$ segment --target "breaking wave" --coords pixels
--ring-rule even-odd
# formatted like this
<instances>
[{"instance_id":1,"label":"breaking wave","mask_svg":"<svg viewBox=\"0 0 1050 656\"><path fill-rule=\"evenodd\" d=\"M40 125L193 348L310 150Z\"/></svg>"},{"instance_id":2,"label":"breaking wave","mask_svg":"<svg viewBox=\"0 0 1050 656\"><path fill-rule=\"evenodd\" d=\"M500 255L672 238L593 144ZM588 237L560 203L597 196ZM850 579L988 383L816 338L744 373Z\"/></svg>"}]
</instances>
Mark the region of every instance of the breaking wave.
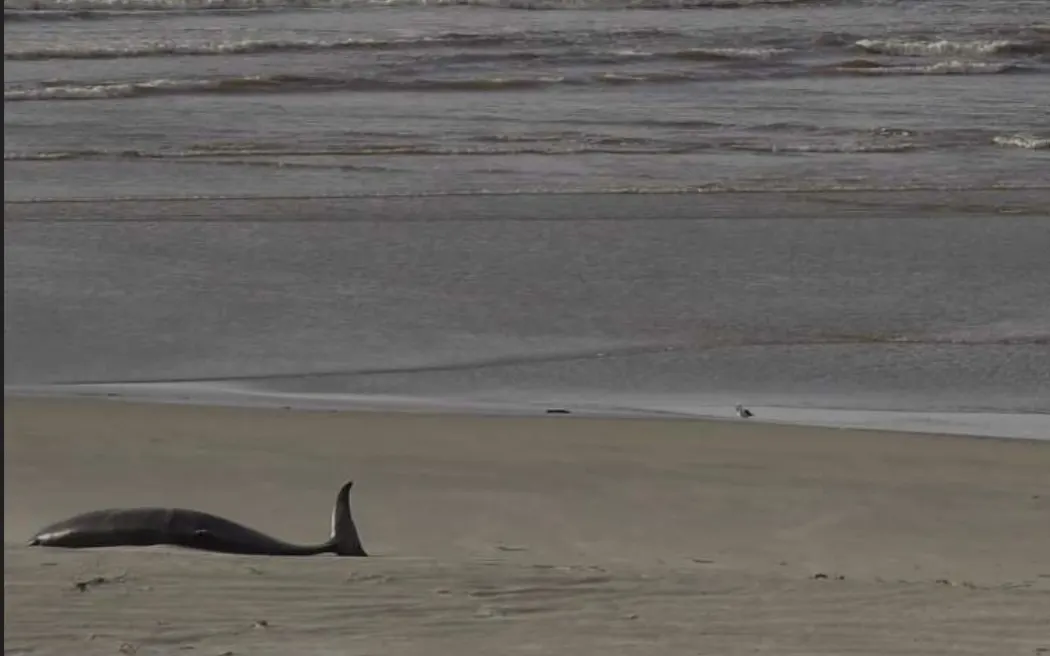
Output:
<instances>
[{"instance_id":1,"label":"breaking wave","mask_svg":"<svg viewBox=\"0 0 1050 656\"><path fill-rule=\"evenodd\" d=\"M135 82L105 82L94 84L47 84L26 88L6 88L4 94L4 102L58 100L86 100L132 98L163 95L261 93L364 91L498 92L543 88L562 85L573 86L607 86L674 83L694 79L690 74L671 72L632 74L604 73L594 75L566 76L498 77L453 79L418 79L342 78L290 75L256 75L220 78L182 79L158 79Z\"/></svg>"},{"instance_id":2,"label":"breaking wave","mask_svg":"<svg viewBox=\"0 0 1050 656\"><path fill-rule=\"evenodd\" d=\"M908 143L886 144L851 142L833 144L757 144L745 143L729 145L730 149L749 152L768 153L828 154L871 153L904 153L919 149L918 144Z\"/></svg>"},{"instance_id":3,"label":"breaking wave","mask_svg":"<svg viewBox=\"0 0 1050 656\"><path fill-rule=\"evenodd\" d=\"M1050 137L1040 137L1029 135L1024 135L1017 134L1013 135L994 136L993 141L996 145L1007 147L1013 147L1031 150L1046 150L1050 149Z\"/></svg>"},{"instance_id":4,"label":"breaking wave","mask_svg":"<svg viewBox=\"0 0 1050 656\"><path fill-rule=\"evenodd\" d=\"M864 75L872 76L883 75L983 75L1022 72L1026 69L1018 64L961 60L949 60L926 64L910 64L900 65L864 59L856 59L841 62L825 67L826 71L835 74Z\"/></svg>"},{"instance_id":5,"label":"breaking wave","mask_svg":"<svg viewBox=\"0 0 1050 656\"><path fill-rule=\"evenodd\" d=\"M110 59L176 56L213 56L275 52L394 49L433 46L468 47L473 46L493 46L506 44L512 40L512 36L493 34L448 33L440 35L400 39L353 38L334 40L311 39L271 40L260 40L248 39L236 41L195 43L180 43L168 41L150 42L123 45L77 46L61 46L5 51L3 59L14 61L31 61L53 59Z\"/></svg>"},{"instance_id":6,"label":"breaking wave","mask_svg":"<svg viewBox=\"0 0 1050 656\"><path fill-rule=\"evenodd\" d=\"M348 135L348 142L311 148L300 145L252 141L236 142L220 141L191 144L179 149L87 149L4 151L4 161L125 160L176 160L234 164L346 168L349 161L359 157L424 156L502 156L525 155L558 156L601 153L612 154L675 154L740 151L773 154L837 154L926 152L987 147L997 145L1033 149L1047 149L1050 139L1022 135L996 136L988 131L971 131L967 133L891 134L869 130L851 131L819 130L810 126L796 126L788 130L771 130L780 135L774 139L744 135L728 136L717 130L687 138L650 138L576 132L521 134L479 134L466 137L462 142L442 144L384 138L378 134ZM756 126L734 126L741 130L754 130Z\"/></svg>"},{"instance_id":7,"label":"breaking wave","mask_svg":"<svg viewBox=\"0 0 1050 656\"><path fill-rule=\"evenodd\" d=\"M398 7L425 6L429 8L473 6L497 9L520 10L617 10L632 9L655 10L712 9L737 9L797 6L811 4L827 4L829 0L5 0L5 20L61 20L110 17L131 13L151 12L174 13L329 10L362 8L371 6Z\"/></svg>"},{"instance_id":8,"label":"breaking wave","mask_svg":"<svg viewBox=\"0 0 1050 656\"><path fill-rule=\"evenodd\" d=\"M423 144L375 144L316 150L286 149L257 149L247 146L242 149L221 149L195 148L179 151L118 150L90 149L64 151L24 152L5 152L4 161L122 160L206 160L210 163L225 161L236 164L271 164L290 167L303 166L326 168L326 164L314 162L281 161L267 162L260 158L349 158L369 156L431 156L562 155L600 153L658 154L682 150L668 145L650 144L619 146L610 139L608 144L594 144L568 143L543 146L529 145L509 145L482 147L456 146L434 146ZM345 162L333 160L331 168L346 168Z\"/></svg>"},{"instance_id":9,"label":"breaking wave","mask_svg":"<svg viewBox=\"0 0 1050 656\"><path fill-rule=\"evenodd\" d=\"M675 52L672 56L679 59L703 61L702 60L751 59L764 60L791 53L793 49L783 48L759 47L737 48L724 48L693 48Z\"/></svg>"},{"instance_id":10,"label":"breaking wave","mask_svg":"<svg viewBox=\"0 0 1050 656\"><path fill-rule=\"evenodd\" d=\"M956 56L960 55L977 56L985 56L1009 54L1036 54L1050 51L1050 41L981 40L955 41L941 39L935 41L893 38L889 39L861 39L853 45L866 52L877 54L907 56Z\"/></svg>"},{"instance_id":11,"label":"breaking wave","mask_svg":"<svg viewBox=\"0 0 1050 656\"><path fill-rule=\"evenodd\" d=\"M103 81L95 83L46 82L33 85L13 85L5 87L4 102L32 101L117 99L167 95L344 92L424 91L431 92L501 92L559 87L589 87L687 83L719 78L724 74L697 69L642 72L614 72L456 78L385 77L379 76L337 77L284 74L194 78L162 78L138 81ZM845 61L807 71L784 71L784 75L830 74L835 75L980 75L1022 72L1028 69L1016 64L952 60L923 65L893 65L861 59Z\"/></svg>"},{"instance_id":12,"label":"breaking wave","mask_svg":"<svg viewBox=\"0 0 1050 656\"><path fill-rule=\"evenodd\" d=\"M128 59L173 56L217 56L282 52L317 52L347 50L392 50L435 47L460 48L488 48L518 44L532 46L543 45L579 46L588 34L547 32L539 34L524 32L498 33L448 33L395 39L353 38L330 40L318 39L246 40L190 43L160 41L98 46L65 45L6 50L3 57L7 61L77 60ZM600 51L581 48L567 52L554 51L546 53L533 50L506 51L460 52L450 58L458 61L518 59L522 60L571 58L583 61L602 62L628 58L651 59L673 59L699 61L742 60L764 60L791 53L791 49L754 47L726 48L691 48L663 51L616 50ZM610 36L646 37L661 36L650 30L627 30Z\"/></svg>"}]
</instances>

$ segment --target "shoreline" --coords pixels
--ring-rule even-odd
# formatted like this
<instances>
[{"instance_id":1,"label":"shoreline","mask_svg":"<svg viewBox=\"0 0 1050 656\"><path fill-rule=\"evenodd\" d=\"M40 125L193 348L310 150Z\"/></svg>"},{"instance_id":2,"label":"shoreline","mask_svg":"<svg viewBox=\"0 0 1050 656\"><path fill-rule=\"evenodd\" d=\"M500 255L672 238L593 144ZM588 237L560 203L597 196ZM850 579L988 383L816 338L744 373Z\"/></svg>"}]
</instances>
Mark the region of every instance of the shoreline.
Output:
<instances>
[{"instance_id":1,"label":"shoreline","mask_svg":"<svg viewBox=\"0 0 1050 656\"><path fill-rule=\"evenodd\" d=\"M668 654L777 652L787 654L939 654L1035 653L1047 644L1042 622L1050 610L1050 547L1045 526L1050 442L984 439L697 419L488 416L364 411L326 412L82 398L5 397L5 650L14 653L293 653L477 653ZM324 539L335 489L353 478L353 513L369 558L240 556L162 547L68 550L26 546L24 540L47 524L90 509L135 506L185 507L213 513L282 539L307 543Z\"/></svg>"},{"instance_id":2,"label":"shoreline","mask_svg":"<svg viewBox=\"0 0 1050 656\"><path fill-rule=\"evenodd\" d=\"M5 385L5 399L92 399L136 403L152 403L195 406L258 408L311 411L332 411L506 417L526 417L550 415L607 419L668 419L739 422L730 398L714 403L685 402L672 395L630 399L611 395L606 402L570 394L557 401L521 395L516 398L492 399L396 395L299 393L262 390L230 385L174 382L176 383L61 385ZM849 430L904 432L919 435L942 435L973 438L1050 441L1050 414L975 411L931 412L861 408L838 408L748 404L756 416L746 422L774 426L795 426Z\"/></svg>"}]
</instances>

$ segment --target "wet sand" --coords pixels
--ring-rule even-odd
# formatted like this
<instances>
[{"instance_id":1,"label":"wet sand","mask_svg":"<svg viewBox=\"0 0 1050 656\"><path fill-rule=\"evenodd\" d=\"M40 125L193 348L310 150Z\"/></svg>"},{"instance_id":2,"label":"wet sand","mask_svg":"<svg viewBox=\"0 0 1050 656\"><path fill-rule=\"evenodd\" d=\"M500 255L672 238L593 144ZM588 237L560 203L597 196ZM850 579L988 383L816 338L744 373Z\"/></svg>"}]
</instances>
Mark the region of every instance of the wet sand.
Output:
<instances>
[{"instance_id":1,"label":"wet sand","mask_svg":"<svg viewBox=\"0 0 1050 656\"><path fill-rule=\"evenodd\" d=\"M1035 654L1050 648L1043 622L1050 613L1050 443L774 425L750 421L496 417L185 406L93 400L5 399L5 654L354 654L515 653ZM346 478L355 479L354 511L369 559L237 557L164 548L63 551L22 546L35 529L76 512L110 505L170 505L206 509L292 541L323 541L335 491Z\"/></svg>"}]
</instances>

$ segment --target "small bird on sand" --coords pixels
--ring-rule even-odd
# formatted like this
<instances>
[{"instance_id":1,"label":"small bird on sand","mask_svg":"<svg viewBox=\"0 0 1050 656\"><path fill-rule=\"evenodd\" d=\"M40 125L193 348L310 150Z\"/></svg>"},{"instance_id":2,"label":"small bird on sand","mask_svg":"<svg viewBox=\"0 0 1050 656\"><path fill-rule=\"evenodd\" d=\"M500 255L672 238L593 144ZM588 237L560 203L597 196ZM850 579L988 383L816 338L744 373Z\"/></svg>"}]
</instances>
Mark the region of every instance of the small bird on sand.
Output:
<instances>
[{"instance_id":1,"label":"small bird on sand","mask_svg":"<svg viewBox=\"0 0 1050 656\"><path fill-rule=\"evenodd\" d=\"M737 415L741 418L748 418L753 417L753 413L742 405L738 404L736 408Z\"/></svg>"}]
</instances>

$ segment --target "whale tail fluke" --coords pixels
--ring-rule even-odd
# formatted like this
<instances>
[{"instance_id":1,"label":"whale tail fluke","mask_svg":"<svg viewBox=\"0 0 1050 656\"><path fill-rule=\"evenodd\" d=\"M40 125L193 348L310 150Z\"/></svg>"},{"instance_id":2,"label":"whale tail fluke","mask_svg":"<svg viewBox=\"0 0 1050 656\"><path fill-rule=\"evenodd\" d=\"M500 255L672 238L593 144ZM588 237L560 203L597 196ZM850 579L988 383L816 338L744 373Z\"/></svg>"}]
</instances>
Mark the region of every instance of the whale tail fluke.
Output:
<instances>
[{"instance_id":1,"label":"whale tail fluke","mask_svg":"<svg viewBox=\"0 0 1050 656\"><path fill-rule=\"evenodd\" d=\"M363 557L368 555L362 546L357 529L352 516L350 502L350 492L354 481L349 481L339 490L332 516L332 533L329 543L333 552L340 556L354 556Z\"/></svg>"}]
</instances>

